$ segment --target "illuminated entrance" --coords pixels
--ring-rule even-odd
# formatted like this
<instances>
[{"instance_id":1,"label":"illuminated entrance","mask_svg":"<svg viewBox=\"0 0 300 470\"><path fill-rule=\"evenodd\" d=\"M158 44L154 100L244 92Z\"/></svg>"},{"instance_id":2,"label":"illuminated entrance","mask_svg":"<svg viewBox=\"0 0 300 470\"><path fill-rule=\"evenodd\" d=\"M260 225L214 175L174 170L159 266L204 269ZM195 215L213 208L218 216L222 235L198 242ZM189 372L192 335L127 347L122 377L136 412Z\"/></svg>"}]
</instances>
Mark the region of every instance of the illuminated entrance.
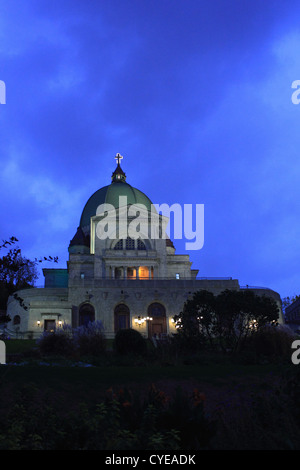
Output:
<instances>
[{"instance_id":1,"label":"illuminated entrance","mask_svg":"<svg viewBox=\"0 0 300 470\"><path fill-rule=\"evenodd\" d=\"M167 333L166 316L166 312L165 308L162 304L155 302L150 305L147 312L148 316L153 320L148 322L148 334L149 338L155 337L156 338L160 338L164 337Z\"/></svg>"}]
</instances>

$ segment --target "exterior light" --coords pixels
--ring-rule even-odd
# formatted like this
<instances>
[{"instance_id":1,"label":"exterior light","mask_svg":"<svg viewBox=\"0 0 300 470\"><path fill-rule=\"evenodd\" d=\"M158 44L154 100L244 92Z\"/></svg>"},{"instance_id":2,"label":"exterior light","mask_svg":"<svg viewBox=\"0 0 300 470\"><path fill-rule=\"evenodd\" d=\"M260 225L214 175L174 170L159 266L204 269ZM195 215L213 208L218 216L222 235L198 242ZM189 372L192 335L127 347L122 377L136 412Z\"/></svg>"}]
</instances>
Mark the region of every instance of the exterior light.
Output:
<instances>
[{"instance_id":1,"label":"exterior light","mask_svg":"<svg viewBox=\"0 0 300 470\"><path fill-rule=\"evenodd\" d=\"M37 322L37 326L39 327L41 322L40 321L39 319Z\"/></svg>"},{"instance_id":2,"label":"exterior light","mask_svg":"<svg viewBox=\"0 0 300 470\"><path fill-rule=\"evenodd\" d=\"M172 320L175 324L175 327L176 329L181 328L183 327L182 323L182 319L180 318L179 318L175 321L174 317Z\"/></svg>"},{"instance_id":3,"label":"exterior light","mask_svg":"<svg viewBox=\"0 0 300 470\"><path fill-rule=\"evenodd\" d=\"M61 328L62 325L62 321L60 320L59 319L58 323Z\"/></svg>"},{"instance_id":4,"label":"exterior light","mask_svg":"<svg viewBox=\"0 0 300 470\"><path fill-rule=\"evenodd\" d=\"M149 316L145 317L137 316L139 317L135 317L134 322L140 326L144 323L147 322L152 321L153 319L153 318Z\"/></svg>"}]
</instances>

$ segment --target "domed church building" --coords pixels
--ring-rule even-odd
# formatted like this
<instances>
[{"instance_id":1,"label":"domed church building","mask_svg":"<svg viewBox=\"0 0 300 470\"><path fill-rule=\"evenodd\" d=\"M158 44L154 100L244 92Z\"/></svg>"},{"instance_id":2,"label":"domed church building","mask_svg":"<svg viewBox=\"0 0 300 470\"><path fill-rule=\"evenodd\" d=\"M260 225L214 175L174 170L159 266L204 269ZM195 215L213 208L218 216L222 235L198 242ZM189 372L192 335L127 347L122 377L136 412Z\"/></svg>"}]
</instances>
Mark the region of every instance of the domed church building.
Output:
<instances>
[{"instance_id":1,"label":"domed church building","mask_svg":"<svg viewBox=\"0 0 300 470\"><path fill-rule=\"evenodd\" d=\"M67 324L74 328L92 321L101 321L107 338L113 338L118 329L135 328L146 337L161 337L176 332L173 317L181 311L185 302L194 292L204 289L217 294L227 289L241 289L238 280L230 278L197 278L198 270L192 269L192 264L188 254L176 254L174 244L166 234L167 218L156 211L150 199L140 190L130 185L126 180L126 176L120 165L121 156L116 154L117 166L112 175L110 184L97 190L88 200L82 212L79 225L68 247L69 257L66 269L44 269L44 288L26 289L18 292L18 296L23 299L26 310L12 297L8 300L7 313L11 319L7 326L8 334L26 338L30 336L37 337L45 330L51 331ZM281 312L281 302L279 294L269 289L255 288L256 293L265 294L276 299Z\"/></svg>"}]
</instances>

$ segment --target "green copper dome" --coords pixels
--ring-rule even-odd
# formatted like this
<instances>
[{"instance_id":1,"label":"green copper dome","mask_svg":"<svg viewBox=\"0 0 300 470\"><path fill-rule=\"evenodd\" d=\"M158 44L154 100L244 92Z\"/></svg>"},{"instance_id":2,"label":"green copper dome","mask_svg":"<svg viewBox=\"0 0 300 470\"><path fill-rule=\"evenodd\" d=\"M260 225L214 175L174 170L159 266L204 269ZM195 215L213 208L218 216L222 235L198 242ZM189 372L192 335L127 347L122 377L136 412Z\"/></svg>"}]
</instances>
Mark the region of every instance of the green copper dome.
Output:
<instances>
[{"instance_id":1,"label":"green copper dome","mask_svg":"<svg viewBox=\"0 0 300 470\"><path fill-rule=\"evenodd\" d=\"M83 210L80 221L80 227L82 228L90 226L90 218L96 215L98 206L105 203L114 206L117 210L119 207L119 196L127 196L127 205L138 204L143 204L150 212L152 203L150 199L142 192L126 182L126 176L120 166L119 161L116 169L112 175L112 182L111 184L101 188L92 195L87 202Z\"/></svg>"}]
</instances>

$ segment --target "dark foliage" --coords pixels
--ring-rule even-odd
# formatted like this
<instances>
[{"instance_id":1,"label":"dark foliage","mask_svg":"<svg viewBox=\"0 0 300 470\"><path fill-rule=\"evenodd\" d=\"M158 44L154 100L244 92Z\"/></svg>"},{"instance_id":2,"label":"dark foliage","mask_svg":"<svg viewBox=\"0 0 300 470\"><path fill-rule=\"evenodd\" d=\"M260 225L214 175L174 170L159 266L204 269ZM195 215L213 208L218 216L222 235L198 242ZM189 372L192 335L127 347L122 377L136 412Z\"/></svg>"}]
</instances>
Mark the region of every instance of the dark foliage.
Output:
<instances>
[{"instance_id":1,"label":"dark foliage","mask_svg":"<svg viewBox=\"0 0 300 470\"><path fill-rule=\"evenodd\" d=\"M102 323L98 321L99 322L90 322L87 326L83 326L78 328L73 331L74 339L75 346L78 351L80 355L87 356L95 356L93 357L101 356L105 352L106 348L106 340Z\"/></svg>"},{"instance_id":2,"label":"dark foliage","mask_svg":"<svg viewBox=\"0 0 300 470\"><path fill-rule=\"evenodd\" d=\"M291 353L291 346L295 336L292 331L288 330L288 328L272 326L268 326L266 325L253 333L246 341L243 349L246 351L251 351L259 361L260 358L275 359L288 360L290 363Z\"/></svg>"},{"instance_id":3,"label":"dark foliage","mask_svg":"<svg viewBox=\"0 0 300 470\"><path fill-rule=\"evenodd\" d=\"M149 396L142 400L135 398L129 389L120 389L115 391L111 388L107 390L105 397L93 406L83 402L74 409L67 407L59 410L55 402L50 400L45 405L43 395L34 385L28 384L22 388L15 398L14 406L0 415L0 450L157 450L201 449L209 446L211 438L214 434L214 425L204 414L204 396L197 391L190 397L178 390L174 398L169 396L152 386L149 392Z\"/></svg>"},{"instance_id":4,"label":"dark foliage","mask_svg":"<svg viewBox=\"0 0 300 470\"><path fill-rule=\"evenodd\" d=\"M4 256L0 257L0 309L6 310L7 303L9 296L14 295L14 298L19 302L20 306L27 310L27 307L21 297L15 293L22 289L33 287L35 282L38 278L37 264L46 261L58 263L58 257L53 257L51 256L38 259L37 258L33 261L23 256L20 247L10 248L10 249ZM2 240L2 244L0 244L0 250L4 248L5 249L14 245L19 241L15 236L9 238L9 240Z\"/></svg>"},{"instance_id":5,"label":"dark foliage","mask_svg":"<svg viewBox=\"0 0 300 470\"><path fill-rule=\"evenodd\" d=\"M136 330L130 328L128 329L123 329L118 331L115 336L114 344L116 352L120 354L128 354L132 353L137 354L146 354L147 350L147 345L146 341L140 333Z\"/></svg>"},{"instance_id":6,"label":"dark foliage","mask_svg":"<svg viewBox=\"0 0 300 470\"><path fill-rule=\"evenodd\" d=\"M42 355L47 356L60 355L66 357L70 356L75 352L75 346L73 340L70 336L61 332L45 332L37 342L39 350Z\"/></svg>"},{"instance_id":7,"label":"dark foliage","mask_svg":"<svg viewBox=\"0 0 300 470\"><path fill-rule=\"evenodd\" d=\"M264 296L255 295L252 291L242 290L226 290L217 295L207 291L204 290L194 293L193 297L186 302L182 312L174 318L177 323L179 340L177 338L178 343L182 345L190 345L191 350L202 349L208 345L212 348L218 348L224 352L230 351L235 352L240 351L244 346L246 339L255 331L271 323L276 325L279 315L279 309L274 299Z\"/></svg>"},{"instance_id":8,"label":"dark foliage","mask_svg":"<svg viewBox=\"0 0 300 470\"><path fill-rule=\"evenodd\" d=\"M10 315L3 314L1 315L0 316L0 324L4 324L9 322L11 320L9 316Z\"/></svg>"}]
</instances>

